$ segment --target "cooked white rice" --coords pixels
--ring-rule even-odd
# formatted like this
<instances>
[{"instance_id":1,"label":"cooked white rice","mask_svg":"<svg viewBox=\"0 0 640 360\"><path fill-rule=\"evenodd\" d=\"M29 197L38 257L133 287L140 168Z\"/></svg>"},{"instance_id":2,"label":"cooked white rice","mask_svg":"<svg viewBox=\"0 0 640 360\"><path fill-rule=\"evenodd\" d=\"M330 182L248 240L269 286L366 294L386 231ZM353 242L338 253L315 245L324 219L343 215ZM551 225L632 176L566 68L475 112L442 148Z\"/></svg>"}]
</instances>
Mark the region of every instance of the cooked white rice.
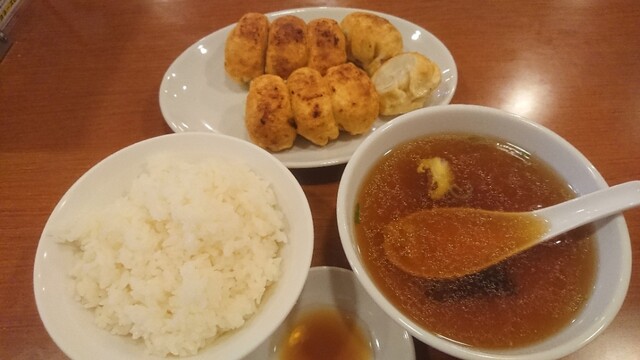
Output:
<instances>
[{"instance_id":1,"label":"cooked white rice","mask_svg":"<svg viewBox=\"0 0 640 360\"><path fill-rule=\"evenodd\" d=\"M256 312L267 287L278 279L281 260L279 249L286 240L284 217L277 204L275 195L269 184L244 165L218 160L189 163L174 158L161 157L150 160L145 172L136 178L127 194L97 212L88 219L72 226L62 238L74 245L77 260L71 272L77 299L94 312L96 324L114 334L127 335L143 340L150 353L162 356L170 354L181 356L192 355L221 334L240 327Z\"/></svg>"}]
</instances>

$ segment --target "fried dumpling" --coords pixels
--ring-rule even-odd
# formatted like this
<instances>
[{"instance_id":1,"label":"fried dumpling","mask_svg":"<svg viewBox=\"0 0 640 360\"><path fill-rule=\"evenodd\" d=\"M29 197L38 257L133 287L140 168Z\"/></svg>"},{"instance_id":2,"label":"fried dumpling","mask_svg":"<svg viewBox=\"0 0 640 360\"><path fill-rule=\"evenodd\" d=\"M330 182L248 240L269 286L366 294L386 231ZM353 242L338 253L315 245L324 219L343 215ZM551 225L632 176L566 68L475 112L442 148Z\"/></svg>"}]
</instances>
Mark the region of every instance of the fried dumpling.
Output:
<instances>
[{"instance_id":1,"label":"fried dumpling","mask_svg":"<svg viewBox=\"0 0 640 360\"><path fill-rule=\"evenodd\" d=\"M307 25L307 37L309 50L308 67L312 68L319 71L321 75L325 75L328 68L345 63L347 62L346 43L345 36L336 20L325 18L311 20Z\"/></svg>"},{"instance_id":2,"label":"fried dumpling","mask_svg":"<svg viewBox=\"0 0 640 360\"><path fill-rule=\"evenodd\" d=\"M329 88L325 80L318 70L307 67L296 69L287 80L287 85L289 89L291 103L298 134L315 144L321 146L326 145L329 141L337 138L339 134L339 129L334 118Z\"/></svg>"},{"instance_id":3,"label":"fried dumpling","mask_svg":"<svg viewBox=\"0 0 640 360\"><path fill-rule=\"evenodd\" d=\"M227 37L225 44L224 59L224 66L227 73L231 78L239 82L248 82L254 78L263 74L265 69L265 59L269 29L269 21L265 15L258 13L247 13L240 18L236 25Z\"/></svg>"},{"instance_id":4,"label":"fried dumpling","mask_svg":"<svg viewBox=\"0 0 640 360\"><path fill-rule=\"evenodd\" d=\"M307 32L307 26L304 20L292 15L285 15L274 20L270 26L268 40L266 55L266 64L265 73L277 75L285 79L296 69L306 66L308 61Z\"/></svg>"},{"instance_id":5,"label":"fried dumpling","mask_svg":"<svg viewBox=\"0 0 640 360\"><path fill-rule=\"evenodd\" d=\"M372 77L372 81L380 98L380 114L385 115L395 115L405 113L418 108L423 107L433 92L439 85L441 81L441 72L437 64L422 54L415 52L408 52L395 56L384 63Z\"/></svg>"},{"instance_id":6,"label":"fried dumpling","mask_svg":"<svg viewBox=\"0 0 640 360\"><path fill-rule=\"evenodd\" d=\"M361 69L357 67L352 63L346 63L329 68L325 77L331 92L331 101L335 120L339 127L350 134L355 135L364 133L371 128L379 113L379 104L378 95L368 75Z\"/></svg>"},{"instance_id":7,"label":"fried dumpling","mask_svg":"<svg viewBox=\"0 0 640 360\"><path fill-rule=\"evenodd\" d=\"M265 149L276 152L292 147L297 135L287 86L283 79L276 75L264 74L251 81L247 98L245 112L245 125L252 142Z\"/></svg>"},{"instance_id":8,"label":"fried dumpling","mask_svg":"<svg viewBox=\"0 0 640 360\"><path fill-rule=\"evenodd\" d=\"M383 62L400 53L403 49L403 41L402 36L398 29L386 19L371 13L361 12L352 12L343 19L340 24L346 38L346 46L348 59L363 69L371 76L373 75Z\"/></svg>"}]
</instances>

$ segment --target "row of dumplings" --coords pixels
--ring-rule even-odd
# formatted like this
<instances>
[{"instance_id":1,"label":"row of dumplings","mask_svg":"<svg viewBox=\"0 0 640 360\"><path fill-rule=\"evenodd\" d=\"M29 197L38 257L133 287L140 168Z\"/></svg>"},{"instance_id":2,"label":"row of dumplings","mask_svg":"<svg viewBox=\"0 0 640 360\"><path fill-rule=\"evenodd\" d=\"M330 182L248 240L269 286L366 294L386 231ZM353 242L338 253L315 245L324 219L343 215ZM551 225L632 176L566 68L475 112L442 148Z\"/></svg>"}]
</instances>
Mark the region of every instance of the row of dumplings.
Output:
<instances>
[{"instance_id":1,"label":"row of dumplings","mask_svg":"<svg viewBox=\"0 0 640 360\"><path fill-rule=\"evenodd\" d=\"M365 72L351 63L344 63L327 69L324 76L316 69L309 67L302 67L293 71L286 81L280 76L269 74L261 75L251 81L245 107L245 124L251 141L268 150L276 152L291 148L298 134L316 145L323 146L338 137L341 130L353 135L361 134L369 130L379 114L379 106L378 95L373 86L371 80Z\"/></svg>"},{"instance_id":2,"label":"row of dumplings","mask_svg":"<svg viewBox=\"0 0 640 360\"><path fill-rule=\"evenodd\" d=\"M423 106L440 81L440 68L424 55L414 52L403 52L403 38L397 28L387 20L375 14L363 12L353 12L346 15L340 23L333 19L321 18L307 22L293 15L284 15L270 22L265 15L257 13L244 14L229 34L225 46L225 70L232 79L242 83L250 83L245 112L245 123L252 142L272 151L280 151L291 147L297 133L320 147L338 137L340 130L355 135L368 131L378 115L397 115ZM283 111L291 106L291 118ZM280 106L279 111L274 111L274 106ZM285 88L289 95L283 96Z\"/></svg>"},{"instance_id":3,"label":"row of dumplings","mask_svg":"<svg viewBox=\"0 0 640 360\"><path fill-rule=\"evenodd\" d=\"M314 19L307 23L300 18L293 15L286 15L276 18L271 24L265 14L255 13L248 13L242 16L228 36L225 46L225 68L230 77L240 82L248 82L263 73L277 75L285 79L295 70L305 66L317 70L324 76L328 68L349 61L364 69L369 76L373 75L383 62L402 52L403 44L402 35L389 21L374 14L362 12L351 12L339 23L335 20L327 18Z\"/></svg>"}]
</instances>

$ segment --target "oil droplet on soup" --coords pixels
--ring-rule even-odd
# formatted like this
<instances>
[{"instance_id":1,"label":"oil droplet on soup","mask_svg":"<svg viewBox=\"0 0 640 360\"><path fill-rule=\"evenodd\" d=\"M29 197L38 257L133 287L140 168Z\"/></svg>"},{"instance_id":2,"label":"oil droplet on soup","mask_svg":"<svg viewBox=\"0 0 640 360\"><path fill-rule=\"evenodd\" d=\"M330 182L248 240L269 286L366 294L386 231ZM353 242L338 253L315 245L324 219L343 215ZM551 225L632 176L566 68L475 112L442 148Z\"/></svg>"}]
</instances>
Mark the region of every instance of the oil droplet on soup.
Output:
<instances>
[{"instance_id":1,"label":"oil droplet on soup","mask_svg":"<svg viewBox=\"0 0 640 360\"><path fill-rule=\"evenodd\" d=\"M283 339L279 347L281 360L365 360L372 359L372 350L369 342L358 323L355 315L330 307L322 307L310 311L302 315L294 324L292 328Z\"/></svg>"},{"instance_id":2,"label":"oil droplet on soup","mask_svg":"<svg viewBox=\"0 0 640 360\"><path fill-rule=\"evenodd\" d=\"M388 260L383 249L385 227L391 222L422 210L439 207L477 208L489 210L518 212L529 211L559 203L576 196L565 181L539 159L516 146L500 140L464 134L445 134L419 139L398 146L379 160L362 184L358 197L359 221L356 225L356 238L368 271L379 288L396 307L415 322L442 336L470 346L485 348L506 348L531 344L547 338L569 324L581 310L588 299L594 280L596 260L592 226L582 227L532 248L481 272L451 280L429 280L413 276L397 267ZM422 159L439 158L448 163L453 179L452 190L437 200L428 194L433 181L428 173L415 171Z\"/></svg>"}]
</instances>

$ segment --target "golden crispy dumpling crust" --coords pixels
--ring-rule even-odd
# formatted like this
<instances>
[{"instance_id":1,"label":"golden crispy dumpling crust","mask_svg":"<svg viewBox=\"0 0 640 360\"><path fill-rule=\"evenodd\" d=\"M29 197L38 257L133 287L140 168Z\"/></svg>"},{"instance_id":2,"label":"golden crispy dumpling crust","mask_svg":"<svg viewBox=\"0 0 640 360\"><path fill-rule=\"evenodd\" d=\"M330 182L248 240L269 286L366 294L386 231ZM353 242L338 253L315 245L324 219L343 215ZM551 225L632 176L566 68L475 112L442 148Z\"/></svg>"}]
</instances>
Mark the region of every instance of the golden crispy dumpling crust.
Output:
<instances>
[{"instance_id":1,"label":"golden crispy dumpling crust","mask_svg":"<svg viewBox=\"0 0 640 360\"><path fill-rule=\"evenodd\" d=\"M345 63L347 61L346 44L345 37L337 21L325 18L321 18L310 21L307 26L309 53L308 67L318 70L324 76L328 68Z\"/></svg>"},{"instance_id":2,"label":"golden crispy dumpling crust","mask_svg":"<svg viewBox=\"0 0 640 360\"><path fill-rule=\"evenodd\" d=\"M331 92L331 97L334 117L339 127L353 135L361 134L369 130L379 114L379 104L378 95L368 75L361 69L357 67L352 63L346 63L328 69L325 79L329 85Z\"/></svg>"},{"instance_id":3,"label":"golden crispy dumpling crust","mask_svg":"<svg viewBox=\"0 0 640 360\"><path fill-rule=\"evenodd\" d=\"M265 66L265 58L269 29L269 22L265 15L257 13L248 13L242 16L234 28L229 34L225 42L224 63L225 69L228 75L233 79L239 82L248 82L254 78L263 74Z\"/></svg>"},{"instance_id":4,"label":"golden crispy dumpling crust","mask_svg":"<svg viewBox=\"0 0 640 360\"><path fill-rule=\"evenodd\" d=\"M400 53L403 49L403 43L402 36L398 29L386 19L371 13L359 12L353 12L344 17L340 25L346 37L347 51L348 59L364 69L371 77L383 62Z\"/></svg>"},{"instance_id":5,"label":"golden crispy dumpling crust","mask_svg":"<svg viewBox=\"0 0 640 360\"><path fill-rule=\"evenodd\" d=\"M268 150L276 152L292 147L297 135L294 123L288 89L283 79L274 75L265 74L251 81L246 103L245 116L245 123L250 139L259 146Z\"/></svg>"},{"instance_id":6,"label":"golden crispy dumpling crust","mask_svg":"<svg viewBox=\"0 0 640 360\"><path fill-rule=\"evenodd\" d=\"M274 20L271 25L269 32L267 49L266 54L266 64L265 73L277 75L285 79L296 69L306 66L308 61L307 34L306 23L301 19L292 15L285 15Z\"/></svg>"},{"instance_id":7,"label":"golden crispy dumpling crust","mask_svg":"<svg viewBox=\"0 0 640 360\"><path fill-rule=\"evenodd\" d=\"M336 139L339 134L339 129L333 116L332 107L329 89L323 77L317 70L308 67L304 67L294 71L289 77L287 81L287 85L289 89L294 118L297 126L297 132L306 139L317 145L324 146L331 140Z\"/></svg>"}]
</instances>

